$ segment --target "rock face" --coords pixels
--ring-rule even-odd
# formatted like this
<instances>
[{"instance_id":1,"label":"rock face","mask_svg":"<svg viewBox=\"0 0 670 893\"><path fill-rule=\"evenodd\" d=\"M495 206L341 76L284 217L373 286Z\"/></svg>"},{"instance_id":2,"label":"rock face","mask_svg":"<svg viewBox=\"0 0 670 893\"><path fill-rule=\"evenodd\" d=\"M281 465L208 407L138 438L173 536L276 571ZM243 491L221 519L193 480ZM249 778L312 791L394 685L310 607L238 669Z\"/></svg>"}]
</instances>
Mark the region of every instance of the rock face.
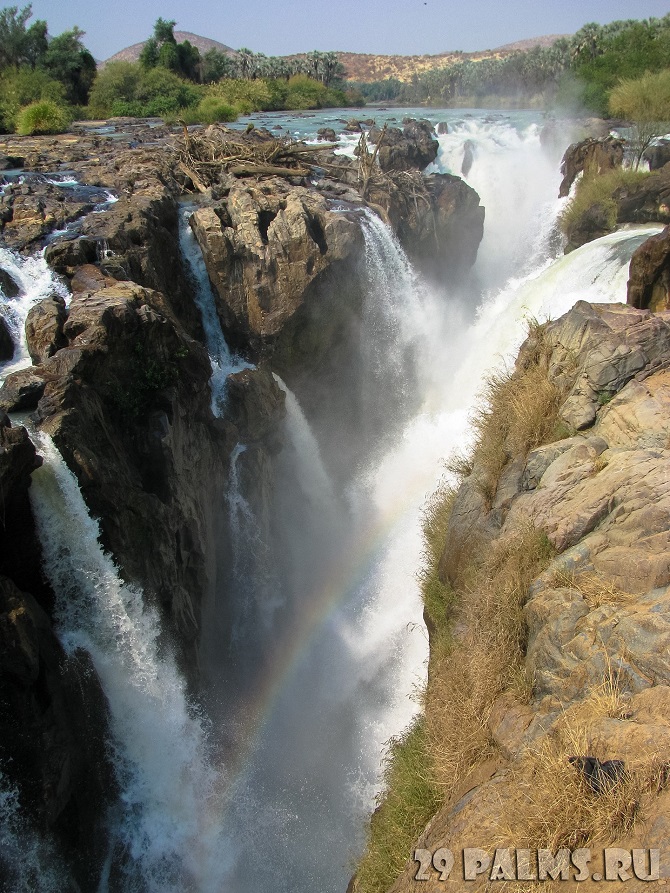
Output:
<instances>
[{"instance_id":1,"label":"rock face","mask_svg":"<svg viewBox=\"0 0 670 893\"><path fill-rule=\"evenodd\" d=\"M488 505L467 477L458 492L449 521L441 571L445 581L458 575L458 558L472 543L480 556L502 546L521 529L542 530L556 553L544 571L534 579L524 597L526 633L525 668L533 688L526 701L512 685L480 719L490 734L489 744L469 773L465 773L414 845L432 851L444 846L459 856L463 847L482 847L491 855L499 846L530 846L533 859L537 847L590 846L594 855L591 872L602 870L602 847L663 847L670 818L670 802L664 781L627 789L637 812L635 826L613 831L610 818L601 835L570 837L586 808L613 810L604 793L581 779L568 758L575 755L623 761L627 779L653 777L656 765L665 765L670 733L670 538L670 315L618 305L591 306L580 301L567 315L547 325L546 336L550 348L547 376L564 396L558 419L580 432L520 455L510 456ZM426 887L414 878L419 865L411 863L390 889L397 893ZM559 833L554 805L566 784L573 792ZM523 367L538 346L531 339L521 350L516 368ZM487 890L487 872L467 886ZM456 613L455 642L465 641L467 630L459 627ZM630 890L643 891L646 882L631 878ZM661 878L670 877L670 863L662 857ZM593 880L584 882L584 889L598 889ZM464 877L458 863L451 877Z\"/></svg>"},{"instance_id":2,"label":"rock face","mask_svg":"<svg viewBox=\"0 0 670 893\"><path fill-rule=\"evenodd\" d=\"M40 301L31 308L26 319L25 329L26 339L30 356L34 364L39 364L55 354L62 347L67 343L62 330L66 320L65 300L56 294Z\"/></svg>"},{"instance_id":3,"label":"rock face","mask_svg":"<svg viewBox=\"0 0 670 893\"><path fill-rule=\"evenodd\" d=\"M106 842L104 816L114 788L106 752L106 704L95 673L86 655L77 653L67 658L54 634L48 614L52 606L52 596L41 574L41 557L28 497L31 473L42 464L24 428L11 426L7 417L0 414L0 504L4 507L0 521L0 756L7 782L19 791L22 808L36 829L46 830L57 836L82 888L92 888L97 884L96 868L104 859Z\"/></svg>"},{"instance_id":4,"label":"rock face","mask_svg":"<svg viewBox=\"0 0 670 893\"><path fill-rule=\"evenodd\" d=\"M327 200L321 195L302 187L292 187L278 178L255 185L234 182L224 203L195 211L192 226L203 252L208 272L219 298L219 310L225 329L236 342L250 344L258 351L270 348L281 335L288 343L298 336L295 330L300 318L308 313L326 277L345 277L347 268L355 265L361 256L363 242L360 225L343 214L330 210Z\"/></svg>"},{"instance_id":5,"label":"rock face","mask_svg":"<svg viewBox=\"0 0 670 893\"><path fill-rule=\"evenodd\" d=\"M670 227L666 227L663 232L651 237L638 248L631 259L627 303L639 309L649 309L653 311L666 310L670 308Z\"/></svg>"},{"instance_id":6,"label":"rock face","mask_svg":"<svg viewBox=\"0 0 670 893\"><path fill-rule=\"evenodd\" d=\"M70 467L75 471L89 507L100 518L104 545L115 554L125 578L143 585L147 599L158 601L173 624L193 669L197 663L196 645L202 599L214 584L207 557L217 553L211 540L216 523L212 493L225 490L226 459L236 439L243 436L231 426L217 426L211 415L209 389L210 364L203 348L189 337L160 293L123 281L96 292L81 292L73 297L64 330L68 346L32 370L33 377L42 379L44 389L37 408L41 427L50 434ZM281 412L282 396L276 393L276 412Z\"/></svg>"},{"instance_id":7,"label":"rock face","mask_svg":"<svg viewBox=\"0 0 670 893\"><path fill-rule=\"evenodd\" d=\"M621 167L623 162L623 140L611 137L604 139L597 139L589 138L581 142L572 144L566 151L562 161L561 170L563 177L559 190L559 197L564 197L568 195L571 187L579 173L589 176L598 174Z\"/></svg>"},{"instance_id":8,"label":"rock face","mask_svg":"<svg viewBox=\"0 0 670 893\"><path fill-rule=\"evenodd\" d=\"M460 178L447 174L422 175L416 172L404 173L401 189L392 181L382 187L371 189L369 199L373 206L381 209L411 260L425 273L440 280L456 279L474 264L483 234L485 212L477 193ZM423 196L421 201L416 200L417 195Z\"/></svg>"},{"instance_id":9,"label":"rock face","mask_svg":"<svg viewBox=\"0 0 670 893\"><path fill-rule=\"evenodd\" d=\"M392 127L387 129L378 150L379 165L383 171L402 171L417 170L421 171L436 159L439 148L439 144L436 138L433 126L427 121L406 118L403 122L403 129ZM381 131L375 128L369 131L369 140L376 145L381 138Z\"/></svg>"},{"instance_id":10,"label":"rock face","mask_svg":"<svg viewBox=\"0 0 670 893\"><path fill-rule=\"evenodd\" d=\"M646 149L642 157L648 162L650 170L657 170L661 168L670 161L670 141L666 140L662 140Z\"/></svg>"}]
</instances>

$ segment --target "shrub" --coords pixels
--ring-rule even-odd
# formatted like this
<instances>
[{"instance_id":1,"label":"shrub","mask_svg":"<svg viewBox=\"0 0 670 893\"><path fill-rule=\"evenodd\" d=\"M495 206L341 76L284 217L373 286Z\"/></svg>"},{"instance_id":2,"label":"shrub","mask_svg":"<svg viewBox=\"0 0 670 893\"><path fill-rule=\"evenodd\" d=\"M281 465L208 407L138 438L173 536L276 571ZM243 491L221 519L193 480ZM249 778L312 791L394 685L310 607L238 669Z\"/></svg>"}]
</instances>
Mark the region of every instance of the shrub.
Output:
<instances>
[{"instance_id":1,"label":"shrub","mask_svg":"<svg viewBox=\"0 0 670 893\"><path fill-rule=\"evenodd\" d=\"M618 208L616 197L617 191L629 189L637 185L648 176L649 172L618 169L582 178L577 185L574 195L562 213L559 222L562 232L567 235L579 228L583 218L597 206L601 208L604 222L612 232L616 227Z\"/></svg>"},{"instance_id":2,"label":"shrub","mask_svg":"<svg viewBox=\"0 0 670 893\"><path fill-rule=\"evenodd\" d=\"M622 79L610 93L609 102L610 109L613 114L623 116L633 123L635 131L636 168L639 164L645 150L656 137L662 136L670 130L670 68L657 72L648 72L640 78Z\"/></svg>"},{"instance_id":3,"label":"shrub","mask_svg":"<svg viewBox=\"0 0 670 893\"><path fill-rule=\"evenodd\" d=\"M197 107L191 115L198 123L210 124L234 121L237 116L237 110L218 96L208 95L201 100Z\"/></svg>"},{"instance_id":4,"label":"shrub","mask_svg":"<svg viewBox=\"0 0 670 893\"><path fill-rule=\"evenodd\" d=\"M65 105L65 88L61 83L53 79L44 71L40 69L32 69L26 66L16 69L10 68L4 70L0 76L0 126L4 132L11 132L16 129L18 113L22 108L32 103L42 100L50 100L61 105Z\"/></svg>"},{"instance_id":5,"label":"shrub","mask_svg":"<svg viewBox=\"0 0 670 893\"><path fill-rule=\"evenodd\" d=\"M31 104L22 109L19 113L17 121L17 132L21 135L48 134L61 133L67 130L72 120L70 113L67 109L50 100L43 100Z\"/></svg>"},{"instance_id":6,"label":"shrub","mask_svg":"<svg viewBox=\"0 0 670 893\"><path fill-rule=\"evenodd\" d=\"M227 104L235 107L242 114L247 114L269 108L272 101L271 92L266 81L262 80L225 79L207 89L209 95L217 97Z\"/></svg>"},{"instance_id":7,"label":"shrub","mask_svg":"<svg viewBox=\"0 0 670 893\"><path fill-rule=\"evenodd\" d=\"M98 72L91 91L89 101L89 109L94 116L106 117L110 115L122 113L111 111L116 103L129 103L135 99L141 76L141 67L136 63L120 61L110 63Z\"/></svg>"}]
</instances>

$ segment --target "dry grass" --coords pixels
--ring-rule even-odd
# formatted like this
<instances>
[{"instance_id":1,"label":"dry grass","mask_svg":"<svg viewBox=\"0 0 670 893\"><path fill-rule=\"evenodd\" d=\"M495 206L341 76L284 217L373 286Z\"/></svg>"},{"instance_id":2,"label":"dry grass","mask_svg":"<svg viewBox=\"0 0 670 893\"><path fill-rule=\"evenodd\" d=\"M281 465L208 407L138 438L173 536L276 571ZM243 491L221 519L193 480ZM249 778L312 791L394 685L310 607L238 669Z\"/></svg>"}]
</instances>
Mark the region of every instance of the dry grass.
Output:
<instances>
[{"instance_id":1,"label":"dry grass","mask_svg":"<svg viewBox=\"0 0 670 893\"><path fill-rule=\"evenodd\" d=\"M631 833L653 798L667 783L667 766L656 753L642 753L635 761L627 760L623 777L600 794L592 790L579 770L569 760L569 756L590 755L604 760L608 757L589 741L588 727L568 711L551 734L547 735L514 766L511 786L512 797L506 800L504 835L515 842L516 846L546 847L555 850L560 847L576 848L586 846L595 841L607 845ZM592 702L591 709L597 709L597 705Z\"/></svg>"},{"instance_id":2,"label":"dry grass","mask_svg":"<svg viewBox=\"0 0 670 893\"><path fill-rule=\"evenodd\" d=\"M495 700L503 691L513 691L519 700L526 700L530 691L524 664L526 630L523 615L523 606L530 583L546 566L554 555L553 549L543 533L529 526L496 543L486 561L477 572L477 585L461 602L456 618L464 632L449 654L445 654L431 675L426 695L427 709L426 722L427 747L433 766L435 783L448 793L458 785L473 767L492 754L494 748L487 723Z\"/></svg>"},{"instance_id":3,"label":"dry grass","mask_svg":"<svg viewBox=\"0 0 670 893\"><path fill-rule=\"evenodd\" d=\"M473 415L473 425L476 435L476 444L471 458L462 463L463 467L471 466L479 488L489 505L493 502L501 473L511 457L527 454L533 448L556 439L557 419L563 395L548 377L548 368L552 347L546 336L546 326L530 321L528 338L516 370L490 376L482 395L481 404Z\"/></svg>"},{"instance_id":4,"label":"dry grass","mask_svg":"<svg viewBox=\"0 0 670 893\"><path fill-rule=\"evenodd\" d=\"M632 600L633 595L620 589L613 581L609 581L602 575L596 572L570 572L560 571L551 577L551 585L557 588L563 587L578 591L591 610L596 609L604 605L622 605Z\"/></svg>"},{"instance_id":5,"label":"dry grass","mask_svg":"<svg viewBox=\"0 0 670 893\"><path fill-rule=\"evenodd\" d=\"M572 198L559 218L559 224L563 232L568 236L580 226L583 218L597 206L602 209L604 220L610 231L616 228L618 210L617 193L635 188L648 176L648 172L620 168L591 176L584 176L579 182Z\"/></svg>"}]
</instances>

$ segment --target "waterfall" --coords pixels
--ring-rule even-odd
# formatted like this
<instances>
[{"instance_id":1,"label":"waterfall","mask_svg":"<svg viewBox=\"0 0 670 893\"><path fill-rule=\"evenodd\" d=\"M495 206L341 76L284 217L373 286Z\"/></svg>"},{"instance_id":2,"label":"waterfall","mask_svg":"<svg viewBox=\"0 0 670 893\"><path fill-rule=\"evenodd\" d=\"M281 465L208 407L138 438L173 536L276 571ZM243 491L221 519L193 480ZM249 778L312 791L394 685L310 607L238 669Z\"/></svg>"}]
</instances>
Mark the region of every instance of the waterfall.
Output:
<instances>
[{"instance_id":1,"label":"waterfall","mask_svg":"<svg viewBox=\"0 0 670 893\"><path fill-rule=\"evenodd\" d=\"M179 227L179 240L182 256L192 277L194 286L194 298L201 315L206 344L212 369L210 384L212 395L212 410L215 416L221 416L224 411L226 395L226 383L228 375L246 368L251 368L249 364L232 354L227 344L216 309L215 296L210 282L202 252L189 223L194 206L187 206L182 208Z\"/></svg>"},{"instance_id":2,"label":"waterfall","mask_svg":"<svg viewBox=\"0 0 670 893\"><path fill-rule=\"evenodd\" d=\"M67 653L81 647L90 654L109 703L112 739L110 749L121 794L114 831L117 866L125 877L125 889L159 893L182 893L185 889L204 893L221 893L220 879L227 860L213 816L223 780L211 765L205 720L188 701L184 681L167 646L159 644L160 626L156 610L144 603L141 590L123 583L112 560L98 544L99 526L89 515L75 479L48 436L33 433L46 462L33 476L31 499L44 554L46 572L57 597L55 617L57 632Z\"/></svg>"},{"instance_id":3,"label":"waterfall","mask_svg":"<svg viewBox=\"0 0 670 893\"><path fill-rule=\"evenodd\" d=\"M477 271L486 286L500 286L511 276L531 272L540 260L545 260L555 255L556 241L553 237L556 218L565 201L557 198L560 181L559 157L543 150L540 143L541 125L532 124L520 129L506 121L488 118L470 118L450 124L449 133L438 135L439 149L434 170L461 176L464 154L469 149L473 163L463 179L477 191L486 210L484 238L478 252Z\"/></svg>"},{"instance_id":4,"label":"waterfall","mask_svg":"<svg viewBox=\"0 0 670 893\"><path fill-rule=\"evenodd\" d=\"M25 321L32 306L43 299L55 294L69 301L69 291L65 285L55 277L45 261L43 252L28 257L24 257L0 245L0 269L4 270L16 283L19 293L14 297L6 296L0 285L0 314L6 319L15 347L14 358L3 366L0 362L0 370L3 376L30 364L25 338Z\"/></svg>"},{"instance_id":5,"label":"waterfall","mask_svg":"<svg viewBox=\"0 0 670 893\"><path fill-rule=\"evenodd\" d=\"M75 887L68 879L66 870L61 864L54 847L39 837L21 814L18 794L0 770L0 888L8 893L41 893L75 893Z\"/></svg>"},{"instance_id":6,"label":"waterfall","mask_svg":"<svg viewBox=\"0 0 670 893\"><path fill-rule=\"evenodd\" d=\"M488 373L513 356L524 336L524 317L555 318L580 299L595 302L624 300L629 259L636 247L659 227L630 227L557 258L558 168L543 155L536 125L518 131L508 123L474 120L458 123L441 140L436 168L460 173L466 141L472 141L472 163L467 177L486 206L486 232L468 296L425 287L387 226L370 212L361 217L366 253L367 294L362 318L363 395L350 395L373 415L378 437L357 452L344 484L333 485L323 431L310 427L310 414L280 378L276 380L286 395L285 448L273 459L272 477L250 444L238 444L231 454L226 493L219 496L232 538L220 548L229 586L217 594L214 633L208 647L234 668L223 667L208 717L191 704L173 656L163 640L158 616L137 588L124 584L111 558L100 549L98 524L90 518L76 482L48 437L33 434L46 464L33 474L32 499L49 579L57 595L56 628L66 652L83 647L91 656L110 705L110 750L121 794L114 817L109 863L98 893L107 893L107 875L128 893L343 893L364 842L365 827L381 786L380 755L386 742L409 723L419 708L411 695L425 680L427 647L417 573L422 566L422 508L444 473L444 458L468 444L470 415ZM69 891L55 855L21 822L14 791L0 779L0 850L14 868L16 890ZM180 222L181 250L193 277L212 367L212 405L217 416L224 412L226 375L244 365L227 349L200 249L189 227L187 208ZM20 297L0 300L16 317L17 345L28 306L57 286L41 256L23 260L0 248L0 263L20 282ZM356 448L364 437L356 417L346 435ZM334 394L326 381L320 396L326 406Z\"/></svg>"}]
</instances>

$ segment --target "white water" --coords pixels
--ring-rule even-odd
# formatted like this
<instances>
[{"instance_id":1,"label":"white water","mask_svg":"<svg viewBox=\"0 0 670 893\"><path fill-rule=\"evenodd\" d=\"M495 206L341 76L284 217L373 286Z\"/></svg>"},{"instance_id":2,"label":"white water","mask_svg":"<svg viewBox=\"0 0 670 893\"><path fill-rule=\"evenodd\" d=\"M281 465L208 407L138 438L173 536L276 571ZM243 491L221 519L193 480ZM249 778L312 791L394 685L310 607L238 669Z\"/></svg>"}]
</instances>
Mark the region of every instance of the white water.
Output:
<instances>
[{"instance_id":1,"label":"white water","mask_svg":"<svg viewBox=\"0 0 670 893\"><path fill-rule=\"evenodd\" d=\"M363 347L369 349L371 375L397 385L381 391L384 413L404 408L403 371L413 377L416 407L386 451L352 475L347 492L336 497L320 447L294 395L286 389L287 445L281 458L291 493L278 493L279 514L291 530L282 559L294 569L287 603L242 565L235 569L253 609L241 625L243 644L254 619L269 618L261 633L280 633L282 612L292 610L289 626L306 622L299 611L328 588L334 593L300 634L300 648L286 666L276 666L282 682L250 738L243 770L231 780L213 769L205 723L189 704L171 655L158 646L159 626L155 614L143 607L140 593L120 582L114 565L97 544L98 527L88 516L76 483L48 441L40 446L48 461L35 476L34 497L51 580L59 594L59 626L66 648L85 647L91 654L110 702L115 764L123 793L117 849L126 849L126 890L134 893L138 879L151 891L214 893L342 893L363 840L365 824L380 786L379 755L385 742L409 723L417 708L410 695L424 677L427 647L416 575L421 563L421 510L442 475L444 459L468 441L468 418L487 372L512 357L524 335L524 317L557 317L579 299L600 302L624 299L628 260L635 247L653 230L634 229L604 238L552 263L551 229L561 203L554 201L559 177L542 155L535 130L514 137L507 126L471 123L465 129L478 146L470 176L479 177L482 202L487 206L487 236L477 265L483 294L477 313L423 287L388 229L373 217L364 220L370 288ZM236 557L256 557L265 547L256 515L242 485L243 446L233 453L227 497ZM322 507L337 504L338 523L332 523ZM297 569L296 555L310 560Z\"/></svg>"},{"instance_id":2,"label":"white water","mask_svg":"<svg viewBox=\"0 0 670 893\"><path fill-rule=\"evenodd\" d=\"M55 294L69 300L69 291L65 285L57 279L47 265L42 252L26 258L4 247L0 247L0 267L7 271L19 286L20 292L15 298L9 298L0 290L0 312L8 322L15 346L14 358L5 364L0 363L0 375L3 376L31 364L25 341L25 321L31 307L41 300Z\"/></svg>"},{"instance_id":3,"label":"white water","mask_svg":"<svg viewBox=\"0 0 670 893\"><path fill-rule=\"evenodd\" d=\"M228 376L245 368L251 368L249 364L232 354L227 344L216 309L215 298L206 268L201 249L189 224L193 209L189 207L182 210L180 221L179 234L181 253L192 275L195 288L194 298L201 314L206 344L209 353L212 370L210 384L212 395L212 410L215 416L220 416L225 412L226 386Z\"/></svg>"},{"instance_id":4,"label":"white water","mask_svg":"<svg viewBox=\"0 0 670 893\"><path fill-rule=\"evenodd\" d=\"M33 475L31 499L44 552L45 570L57 596L56 621L58 635L67 652L81 647L90 654L109 703L112 735L111 751L121 796L115 828L116 858L120 857L127 890L141 889L149 893L220 893L226 855L221 846L220 831L211 819L220 800L221 779L209 761L205 723L187 699L184 682L167 647L159 644L160 627L157 612L145 605L140 590L122 583L115 565L98 544L99 527L90 517L76 482L51 441L45 435L34 435L46 464Z\"/></svg>"}]
</instances>

